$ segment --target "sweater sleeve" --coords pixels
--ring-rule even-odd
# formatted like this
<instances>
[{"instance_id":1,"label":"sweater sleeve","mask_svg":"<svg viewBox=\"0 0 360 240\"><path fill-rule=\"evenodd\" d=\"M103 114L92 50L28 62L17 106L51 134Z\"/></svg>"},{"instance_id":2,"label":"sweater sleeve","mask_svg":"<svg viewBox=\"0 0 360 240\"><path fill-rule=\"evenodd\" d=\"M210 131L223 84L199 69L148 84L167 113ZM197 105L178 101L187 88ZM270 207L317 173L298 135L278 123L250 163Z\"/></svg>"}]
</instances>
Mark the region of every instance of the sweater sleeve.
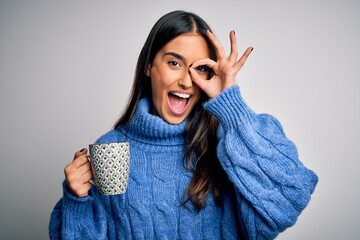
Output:
<instances>
[{"instance_id":1,"label":"sweater sleeve","mask_svg":"<svg viewBox=\"0 0 360 240\"><path fill-rule=\"evenodd\" d=\"M105 210L100 201L98 201L98 195L96 189L93 187L90 191L87 197L82 198L74 196L68 189L64 180L63 185L63 196L55 206L50 218L49 229L49 239L107 239L107 234L108 222Z\"/></svg>"},{"instance_id":2,"label":"sweater sleeve","mask_svg":"<svg viewBox=\"0 0 360 240\"><path fill-rule=\"evenodd\" d=\"M313 192L318 180L316 174L307 168L299 161L296 146L285 135L281 125L273 116L266 114L256 114L249 108L241 97L239 87L236 85L224 91L217 97L207 102L203 107L218 119L220 126L218 134L219 142L217 150L218 157L221 164L234 186L239 210L238 217L248 239L272 239L287 228L295 224L297 217L309 202L311 193Z\"/></svg>"},{"instance_id":3,"label":"sweater sleeve","mask_svg":"<svg viewBox=\"0 0 360 240\"><path fill-rule=\"evenodd\" d=\"M80 198L75 196L69 191L65 181L63 183L63 197L58 201L53 210L50 218L49 229L49 235L50 239L114 239L115 229L113 220L106 210L104 204L104 199L95 186L91 188L87 197ZM95 143L106 143L119 141L119 135L117 131L111 130L96 140Z\"/></svg>"}]
</instances>

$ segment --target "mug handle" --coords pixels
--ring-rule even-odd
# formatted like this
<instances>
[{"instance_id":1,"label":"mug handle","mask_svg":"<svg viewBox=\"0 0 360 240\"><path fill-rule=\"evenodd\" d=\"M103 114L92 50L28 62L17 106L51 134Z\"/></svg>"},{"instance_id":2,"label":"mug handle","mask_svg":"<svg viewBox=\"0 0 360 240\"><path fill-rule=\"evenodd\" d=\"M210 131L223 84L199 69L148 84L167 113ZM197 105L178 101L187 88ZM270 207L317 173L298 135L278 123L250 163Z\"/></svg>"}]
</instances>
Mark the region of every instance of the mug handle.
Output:
<instances>
[{"instance_id":1,"label":"mug handle","mask_svg":"<svg viewBox=\"0 0 360 240\"><path fill-rule=\"evenodd\" d=\"M91 180L90 178L89 183L91 183L93 186L97 186L92 178Z\"/></svg>"},{"instance_id":2,"label":"mug handle","mask_svg":"<svg viewBox=\"0 0 360 240\"><path fill-rule=\"evenodd\" d=\"M94 186L97 186L94 180L92 179L90 179L89 182L91 184ZM88 161L91 163L91 159L89 153L87 156Z\"/></svg>"}]
</instances>

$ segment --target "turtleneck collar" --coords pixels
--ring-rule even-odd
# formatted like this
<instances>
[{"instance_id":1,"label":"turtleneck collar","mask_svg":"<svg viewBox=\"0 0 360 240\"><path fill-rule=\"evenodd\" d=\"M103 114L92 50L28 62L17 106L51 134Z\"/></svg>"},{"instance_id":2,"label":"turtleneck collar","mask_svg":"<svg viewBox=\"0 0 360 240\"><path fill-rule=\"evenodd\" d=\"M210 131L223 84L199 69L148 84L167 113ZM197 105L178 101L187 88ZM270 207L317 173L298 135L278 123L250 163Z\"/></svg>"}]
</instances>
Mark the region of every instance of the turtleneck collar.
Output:
<instances>
[{"instance_id":1,"label":"turtleneck collar","mask_svg":"<svg viewBox=\"0 0 360 240\"><path fill-rule=\"evenodd\" d=\"M134 114L128 127L124 126L121 126L120 129L128 138L139 142L146 143L151 145L164 146L175 146L184 145L184 133L186 125L186 120L179 124L174 125L166 122L160 117L151 114L151 101L147 98L142 98L138 103L137 108Z\"/></svg>"}]
</instances>

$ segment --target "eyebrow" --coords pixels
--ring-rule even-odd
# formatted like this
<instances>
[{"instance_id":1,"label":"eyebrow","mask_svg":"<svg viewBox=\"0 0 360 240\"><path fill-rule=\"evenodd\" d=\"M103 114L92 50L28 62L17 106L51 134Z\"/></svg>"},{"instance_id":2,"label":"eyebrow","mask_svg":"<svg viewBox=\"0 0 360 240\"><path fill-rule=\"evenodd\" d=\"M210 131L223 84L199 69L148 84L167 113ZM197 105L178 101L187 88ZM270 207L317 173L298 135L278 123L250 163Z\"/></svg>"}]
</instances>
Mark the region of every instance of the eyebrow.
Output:
<instances>
[{"instance_id":1,"label":"eyebrow","mask_svg":"<svg viewBox=\"0 0 360 240\"><path fill-rule=\"evenodd\" d=\"M177 53L173 52L167 52L162 56L166 56L169 55L181 60L185 60L185 58L181 55Z\"/></svg>"}]
</instances>

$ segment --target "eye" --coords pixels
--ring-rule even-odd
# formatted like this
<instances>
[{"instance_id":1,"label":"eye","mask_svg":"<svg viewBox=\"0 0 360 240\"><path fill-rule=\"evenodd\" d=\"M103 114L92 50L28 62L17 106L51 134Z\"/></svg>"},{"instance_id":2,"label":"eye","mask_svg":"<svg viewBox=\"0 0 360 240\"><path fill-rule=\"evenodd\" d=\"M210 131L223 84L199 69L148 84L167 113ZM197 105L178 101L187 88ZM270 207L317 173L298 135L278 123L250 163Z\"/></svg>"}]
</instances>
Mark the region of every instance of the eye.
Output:
<instances>
[{"instance_id":1,"label":"eye","mask_svg":"<svg viewBox=\"0 0 360 240\"><path fill-rule=\"evenodd\" d=\"M171 67L181 67L180 63L174 60L170 60L169 62L168 60L168 65Z\"/></svg>"},{"instance_id":2,"label":"eye","mask_svg":"<svg viewBox=\"0 0 360 240\"><path fill-rule=\"evenodd\" d=\"M209 68L205 66L199 66L197 68L196 66L196 70L201 74L202 73L208 73L209 72Z\"/></svg>"}]
</instances>

